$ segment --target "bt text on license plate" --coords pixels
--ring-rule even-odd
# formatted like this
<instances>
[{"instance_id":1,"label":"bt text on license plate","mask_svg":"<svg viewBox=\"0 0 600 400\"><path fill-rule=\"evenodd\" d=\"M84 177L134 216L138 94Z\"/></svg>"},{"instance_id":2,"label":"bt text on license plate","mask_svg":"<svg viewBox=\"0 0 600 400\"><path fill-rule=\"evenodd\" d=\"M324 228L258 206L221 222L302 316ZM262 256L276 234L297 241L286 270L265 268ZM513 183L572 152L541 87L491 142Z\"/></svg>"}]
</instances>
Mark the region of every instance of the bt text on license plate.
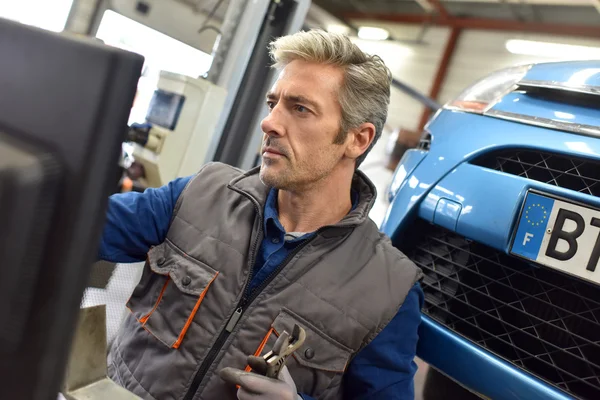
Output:
<instances>
[{"instance_id":1,"label":"bt text on license plate","mask_svg":"<svg viewBox=\"0 0 600 400\"><path fill-rule=\"evenodd\" d=\"M512 246L511 253L527 258L543 265L557 269L593 282L600 283L600 270L597 266L600 256L600 211L590 208L559 200L535 193L528 192Z\"/></svg>"}]
</instances>

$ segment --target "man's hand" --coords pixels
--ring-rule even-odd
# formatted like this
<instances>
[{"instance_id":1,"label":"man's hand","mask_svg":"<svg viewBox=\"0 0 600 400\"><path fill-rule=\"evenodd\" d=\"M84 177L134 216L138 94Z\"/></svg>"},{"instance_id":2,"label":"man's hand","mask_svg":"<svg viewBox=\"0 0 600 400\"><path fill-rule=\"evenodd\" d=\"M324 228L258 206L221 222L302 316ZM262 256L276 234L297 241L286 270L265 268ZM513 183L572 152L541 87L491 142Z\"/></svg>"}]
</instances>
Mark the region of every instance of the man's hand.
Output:
<instances>
[{"instance_id":1,"label":"man's hand","mask_svg":"<svg viewBox=\"0 0 600 400\"><path fill-rule=\"evenodd\" d=\"M253 372L247 372L234 368L228 367L221 370L219 374L222 379L232 384L238 385L239 388L237 396L239 400L301 400L301 398L297 393L295 384L287 368L284 366L279 375L278 379L268 378ZM261 372L266 367L264 359L250 355L248 358L248 364L253 370Z\"/></svg>"}]
</instances>

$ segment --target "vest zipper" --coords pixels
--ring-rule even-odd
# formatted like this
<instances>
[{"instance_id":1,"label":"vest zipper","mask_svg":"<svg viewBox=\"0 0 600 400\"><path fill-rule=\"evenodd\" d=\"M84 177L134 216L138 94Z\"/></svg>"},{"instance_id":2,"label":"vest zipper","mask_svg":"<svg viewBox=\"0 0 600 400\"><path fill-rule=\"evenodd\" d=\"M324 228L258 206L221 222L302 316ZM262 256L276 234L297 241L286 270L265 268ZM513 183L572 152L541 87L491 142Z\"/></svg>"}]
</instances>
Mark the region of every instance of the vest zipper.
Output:
<instances>
[{"instance_id":1,"label":"vest zipper","mask_svg":"<svg viewBox=\"0 0 600 400\"><path fill-rule=\"evenodd\" d=\"M287 264L292 257L296 254L312 240L312 238L310 238L298 245L282 262L276 269L271 272L257 288L253 289L248 298L244 295L238 304L237 308L226 327L226 332L231 333L237 324L248 305L252 303L257 296L265 289L272 280Z\"/></svg>"},{"instance_id":2,"label":"vest zipper","mask_svg":"<svg viewBox=\"0 0 600 400\"><path fill-rule=\"evenodd\" d=\"M253 197L243 192L232 188L234 190L248 198L253 204L259 220L259 231L253 243L251 251L252 262L248 278L244 287L244 294L224 330L222 330L214 344L203 361L199 369L195 374L191 384L183 400L192 400L196 393L205 375L208 370L233 329L241 317L244 310L241 305L245 299L245 294L253 277L254 268L256 257L256 251L260 237L264 235L263 230L263 219L259 204Z\"/></svg>"},{"instance_id":3,"label":"vest zipper","mask_svg":"<svg viewBox=\"0 0 600 400\"><path fill-rule=\"evenodd\" d=\"M247 298L247 291L253 276L256 253L255 255L258 240L254 241L252 251L253 259L252 264L248 278L244 288L244 293L234 312L225 328L219 335L218 339L210 350L194 377L190 386L183 400L192 400L198 389L205 375L230 334L234 329L246 308L271 281L287 264L297 253L315 238L322 229L315 231L315 235L297 246L271 274L262 282L260 286L253 290ZM262 233L262 216L257 202L249 196L246 196L251 199L261 220L259 233ZM262 235L258 234L257 239Z\"/></svg>"},{"instance_id":4,"label":"vest zipper","mask_svg":"<svg viewBox=\"0 0 600 400\"><path fill-rule=\"evenodd\" d=\"M279 266L268 275L259 286L252 290L244 305L250 304L268 285L272 280L289 262L294 256L315 238L320 230L317 230L313 236L305 240L301 243L293 250L292 250ZM244 299L242 297L242 302Z\"/></svg>"},{"instance_id":5,"label":"vest zipper","mask_svg":"<svg viewBox=\"0 0 600 400\"><path fill-rule=\"evenodd\" d=\"M235 327L237 323L241 317L244 311L242 307L238 307L230 319L225 329L228 333L231 333Z\"/></svg>"}]
</instances>

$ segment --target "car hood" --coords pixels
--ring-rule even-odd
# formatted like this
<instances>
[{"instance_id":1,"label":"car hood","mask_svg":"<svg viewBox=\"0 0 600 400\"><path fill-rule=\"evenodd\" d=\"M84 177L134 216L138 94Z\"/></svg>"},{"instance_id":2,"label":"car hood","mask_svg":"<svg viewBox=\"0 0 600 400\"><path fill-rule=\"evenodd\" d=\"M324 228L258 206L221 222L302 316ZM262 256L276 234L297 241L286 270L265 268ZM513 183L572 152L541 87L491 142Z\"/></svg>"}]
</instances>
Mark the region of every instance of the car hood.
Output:
<instances>
[{"instance_id":1,"label":"car hood","mask_svg":"<svg viewBox=\"0 0 600 400\"><path fill-rule=\"evenodd\" d=\"M488 110L484 114L491 117L500 118L525 124L552 128L572 133L600 137L600 110L597 106L600 102L600 60L598 61L582 61L536 64L531 66L525 75L510 92L505 95Z\"/></svg>"},{"instance_id":2,"label":"car hood","mask_svg":"<svg viewBox=\"0 0 600 400\"><path fill-rule=\"evenodd\" d=\"M596 61L581 61L565 62L534 64L521 81L523 82L535 82L551 84L575 88L580 87L594 87L598 89L598 93L600 93L600 60Z\"/></svg>"}]
</instances>

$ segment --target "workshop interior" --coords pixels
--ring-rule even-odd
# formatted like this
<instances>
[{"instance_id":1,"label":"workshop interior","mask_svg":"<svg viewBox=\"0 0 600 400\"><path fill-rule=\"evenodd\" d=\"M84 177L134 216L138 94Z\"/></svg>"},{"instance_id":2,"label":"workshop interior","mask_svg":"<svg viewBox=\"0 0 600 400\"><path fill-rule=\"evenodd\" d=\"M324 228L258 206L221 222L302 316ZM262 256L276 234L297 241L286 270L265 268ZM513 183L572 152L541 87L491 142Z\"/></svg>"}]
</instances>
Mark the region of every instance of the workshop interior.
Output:
<instances>
[{"instance_id":1,"label":"workshop interior","mask_svg":"<svg viewBox=\"0 0 600 400\"><path fill-rule=\"evenodd\" d=\"M278 76L270 65L269 44L276 38L301 31L320 30L344 34L364 52L380 56L392 73L391 100L383 134L360 168L376 187L378 195L369 217L424 274L420 282L424 294L414 379L415 399L600 399L600 183L600 0L0 0L0 333L0 399L23 400L114 400L139 398L108 378L106 353L128 312L126 303L142 276L144 263L117 264L97 260L109 195L144 191L196 173L207 163L218 161L247 171L261 164L262 120L269 114L263 98ZM298 348L307 334L299 325L283 335L290 347ZM269 356L277 358L267 376L277 377L282 366L275 347Z\"/></svg>"}]
</instances>

